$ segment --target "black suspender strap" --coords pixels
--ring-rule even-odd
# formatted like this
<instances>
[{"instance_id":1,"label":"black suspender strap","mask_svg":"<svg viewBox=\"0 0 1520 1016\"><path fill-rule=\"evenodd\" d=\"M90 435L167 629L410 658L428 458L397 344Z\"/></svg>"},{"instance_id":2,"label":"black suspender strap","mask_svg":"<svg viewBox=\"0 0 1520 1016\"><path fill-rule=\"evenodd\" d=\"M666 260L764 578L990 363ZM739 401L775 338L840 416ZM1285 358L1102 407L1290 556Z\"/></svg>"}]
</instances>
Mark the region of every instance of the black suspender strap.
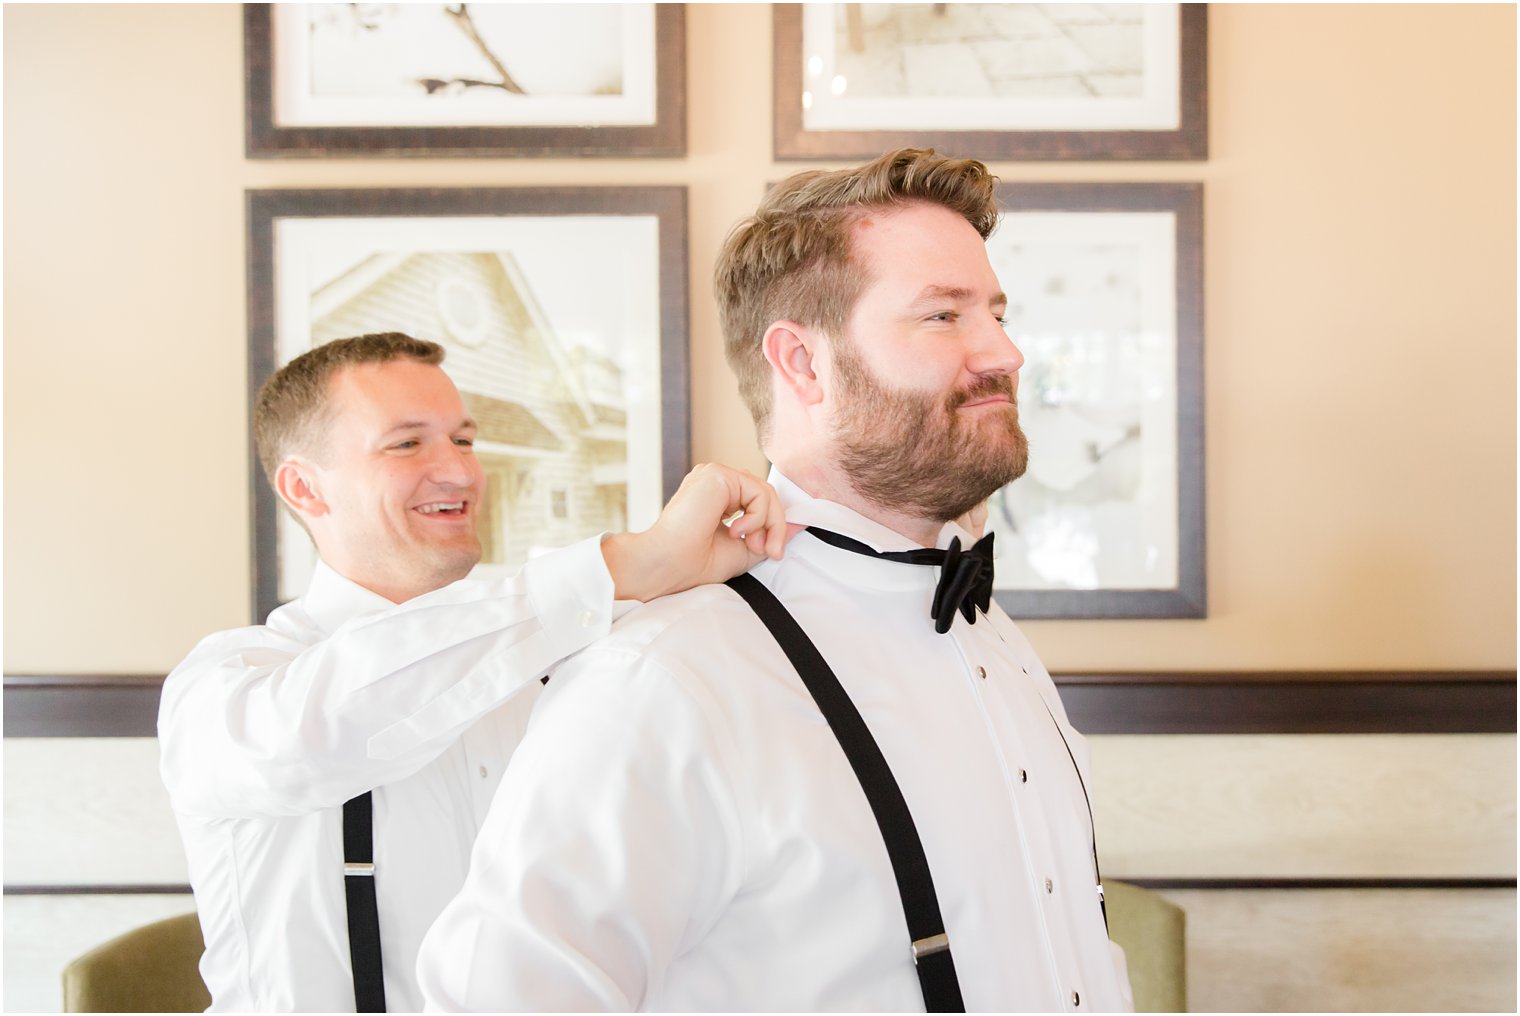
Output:
<instances>
[{"instance_id":1,"label":"black suspender strap","mask_svg":"<svg viewBox=\"0 0 1520 1016\"><path fill-rule=\"evenodd\" d=\"M344 875L350 953L355 995L355 1012L382 1013L386 1010L373 858L372 792L366 792L344 803L343 807Z\"/></svg>"},{"instance_id":2,"label":"black suspender strap","mask_svg":"<svg viewBox=\"0 0 1520 1016\"><path fill-rule=\"evenodd\" d=\"M900 893L927 1012L965 1012L964 1005L930 869L914 821L889 766L861 716L812 641L776 597L754 577L743 573L726 583L748 603L779 644L817 704L846 755L869 802L886 845Z\"/></svg>"}]
</instances>

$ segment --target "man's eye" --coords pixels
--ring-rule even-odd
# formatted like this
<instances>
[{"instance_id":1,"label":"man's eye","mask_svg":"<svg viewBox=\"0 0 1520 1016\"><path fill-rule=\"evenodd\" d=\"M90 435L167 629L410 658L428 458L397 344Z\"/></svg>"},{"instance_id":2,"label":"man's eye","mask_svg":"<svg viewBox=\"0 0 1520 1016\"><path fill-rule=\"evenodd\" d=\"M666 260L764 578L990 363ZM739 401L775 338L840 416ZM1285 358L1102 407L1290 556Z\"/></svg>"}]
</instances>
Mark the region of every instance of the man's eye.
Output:
<instances>
[{"instance_id":1,"label":"man's eye","mask_svg":"<svg viewBox=\"0 0 1520 1016\"><path fill-rule=\"evenodd\" d=\"M419 442L414 439L410 439L397 443L393 447L399 450L407 450L418 446Z\"/></svg>"},{"instance_id":2,"label":"man's eye","mask_svg":"<svg viewBox=\"0 0 1520 1016\"><path fill-rule=\"evenodd\" d=\"M457 446L469 448L472 448L474 444L474 438L455 438L454 442Z\"/></svg>"},{"instance_id":3,"label":"man's eye","mask_svg":"<svg viewBox=\"0 0 1520 1016\"><path fill-rule=\"evenodd\" d=\"M930 316L930 320L941 321L954 321L958 316L954 311L942 311L934 314Z\"/></svg>"}]
</instances>

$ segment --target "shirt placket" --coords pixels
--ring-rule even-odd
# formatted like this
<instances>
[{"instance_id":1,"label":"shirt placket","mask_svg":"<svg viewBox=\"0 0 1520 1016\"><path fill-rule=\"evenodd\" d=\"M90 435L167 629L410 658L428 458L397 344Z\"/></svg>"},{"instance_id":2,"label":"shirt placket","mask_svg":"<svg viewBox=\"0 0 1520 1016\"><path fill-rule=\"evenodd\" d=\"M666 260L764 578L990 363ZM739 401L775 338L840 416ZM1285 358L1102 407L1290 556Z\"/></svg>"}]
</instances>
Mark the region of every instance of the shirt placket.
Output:
<instances>
[{"instance_id":1,"label":"shirt placket","mask_svg":"<svg viewBox=\"0 0 1520 1016\"><path fill-rule=\"evenodd\" d=\"M460 741L464 754L464 764L470 790L470 797L476 829L483 823L502 776L506 760L490 722L478 724L466 731Z\"/></svg>"},{"instance_id":2,"label":"shirt placket","mask_svg":"<svg viewBox=\"0 0 1520 1016\"><path fill-rule=\"evenodd\" d=\"M987 702L988 695L1004 693L991 685L1015 675L1028 680L1028 668L993 629L991 641L980 638L968 626L957 622L951 632L964 663L968 682L991 749L1001 766L1011 819L1021 847L1024 870L1033 898L1039 902L1040 936L1052 985L1057 986L1062 997L1052 1003L1067 1011L1084 1011L1084 983L1076 956L1071 954L1071 934L1056 934L1054 928L1068 929L1070 901L1066 897L1075 887L1064 884L1047 815L1059 815L1058 802L1046 801L1046 761L1037 757L1034 748L1042 740L1025 726L1046 716L1042 707L1032 722L1024 708L1016 712L1025 721L1016 730L1000 733L999 724ZM993 642L1003 645L1006 655L993 651ZM1010 759L1004 744L1020 756Z\"/></svg>"}]
</instances>

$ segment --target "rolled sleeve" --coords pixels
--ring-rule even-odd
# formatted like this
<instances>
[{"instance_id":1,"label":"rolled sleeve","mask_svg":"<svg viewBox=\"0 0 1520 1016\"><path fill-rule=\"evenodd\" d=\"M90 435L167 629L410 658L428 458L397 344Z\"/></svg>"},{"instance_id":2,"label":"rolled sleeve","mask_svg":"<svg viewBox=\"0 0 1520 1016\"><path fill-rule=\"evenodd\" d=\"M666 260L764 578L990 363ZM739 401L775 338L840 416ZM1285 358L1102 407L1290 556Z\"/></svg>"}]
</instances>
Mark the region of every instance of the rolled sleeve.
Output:
<instances>
[{"instance_id":1,"label":"rolled sleeve","mask_svg":"<svg viewBox=\"0 0 1520 1016\"><path fill-rule=\"evenodd\" d=\"M267 624L208 637L165 681L159 717L163 777L177 809L207 817L295 814L337 804L366 789L407 776L443 752L465 729L549 672L557 663L611 630L613 583L595 537L537 559L506 580L462 580L398 605L375 609L374 596L331 574L326 587L276 612Z\"/></svg>"},{"instance_id":2,"label":"rolled sleeve","mask_svg":"<svg viewBox=\"0 0 1520 1016\"><path fill-rule=\"evenodd\" d=\"M420 709L371 737L367 747L369 758L387 761L411 752L414 745L435 743L457 733L498 705L529 681L542 677L548 669L610 632L613 610L613 583L600 550L601 535L531 560L512 582L522 591L537 622L536 630L483 659L471 672Z\"/></svg>"}]
</instances>

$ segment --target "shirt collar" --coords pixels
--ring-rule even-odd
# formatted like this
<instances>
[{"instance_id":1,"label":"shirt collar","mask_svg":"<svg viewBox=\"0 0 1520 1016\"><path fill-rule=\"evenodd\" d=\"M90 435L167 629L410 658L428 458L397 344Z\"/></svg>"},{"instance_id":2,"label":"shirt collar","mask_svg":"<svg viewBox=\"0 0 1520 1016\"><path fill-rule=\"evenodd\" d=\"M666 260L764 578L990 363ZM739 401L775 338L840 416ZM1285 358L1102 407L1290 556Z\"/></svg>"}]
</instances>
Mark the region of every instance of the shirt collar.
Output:
<instances>
[{"instance_id":1,"label":"shirt collar","mask_svg":"<svg viewBox=\"0 0 1520 1016\"><path fill-rule=\"evenodd\" d=\"M836 502L813 497L773 466L768 479L777 492L785 511L788 522L808 526L814 525L855 539L878 551L897 551L923 549L915 541ZM969 533L952 521L943 526L934 545L942 549L948 547L951 539L958 536L965 547L974 542Z\"/></svg>"},{"instance_id":2,"label":"shirt collar","mask_svg":"<svg viewBox=\"0 0 1520 1016\"><path fill-rule=\"evenodd\" d=\"M308 615L326 634L330 634L349 621L362 615L388 609L395 605L388 599L346 578L319 559L301 603Z\"/></svg>"}]
</instances>

